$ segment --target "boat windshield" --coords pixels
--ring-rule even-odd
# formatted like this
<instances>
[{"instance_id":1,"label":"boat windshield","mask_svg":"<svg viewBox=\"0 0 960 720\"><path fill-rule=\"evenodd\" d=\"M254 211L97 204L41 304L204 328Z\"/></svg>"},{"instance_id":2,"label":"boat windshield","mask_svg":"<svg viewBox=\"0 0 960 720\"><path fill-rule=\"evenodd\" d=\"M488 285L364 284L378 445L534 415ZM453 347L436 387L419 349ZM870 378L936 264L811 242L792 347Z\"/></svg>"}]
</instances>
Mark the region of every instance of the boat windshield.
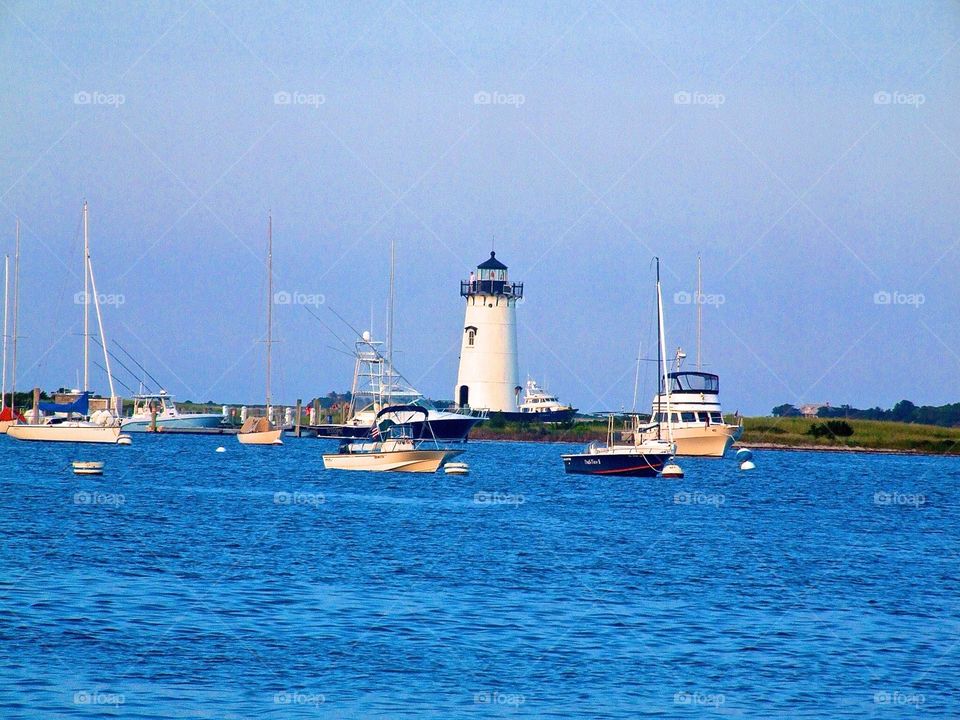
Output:
<instances>
[{"instance_id":1,"label":"boat windshield","mask_svg":"<svg viewBox=\"0 0 960 720\"><path fill-rule=\"evenodd\" d=\"M682 392L687 392L719 394L719 379L717 375L705 373L689 372L677 372L668 374L671 384L671 392L675 393Z\"/></svg>"}]
</instances>

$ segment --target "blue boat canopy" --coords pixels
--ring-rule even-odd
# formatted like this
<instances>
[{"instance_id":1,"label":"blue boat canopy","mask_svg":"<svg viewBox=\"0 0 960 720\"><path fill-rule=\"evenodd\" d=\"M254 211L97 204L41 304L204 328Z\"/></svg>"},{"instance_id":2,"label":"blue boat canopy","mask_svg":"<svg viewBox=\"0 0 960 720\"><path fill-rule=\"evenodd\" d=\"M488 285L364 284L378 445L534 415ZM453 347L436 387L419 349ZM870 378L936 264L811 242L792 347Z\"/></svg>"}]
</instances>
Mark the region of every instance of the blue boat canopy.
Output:
<instances>
[{"instance_id":1,"label":"blue boat canopy","mask_svg":"<svg viewBox=\"0 0 960 720\"><path fill-rule=\"evenodd\" d=\"M75 413L86 416L89 412L89 404L90 392L84 392L77 400L71 403L65 403L39 402L39 410L43 412L70 413Z\"/></svg>"}]
</instances>

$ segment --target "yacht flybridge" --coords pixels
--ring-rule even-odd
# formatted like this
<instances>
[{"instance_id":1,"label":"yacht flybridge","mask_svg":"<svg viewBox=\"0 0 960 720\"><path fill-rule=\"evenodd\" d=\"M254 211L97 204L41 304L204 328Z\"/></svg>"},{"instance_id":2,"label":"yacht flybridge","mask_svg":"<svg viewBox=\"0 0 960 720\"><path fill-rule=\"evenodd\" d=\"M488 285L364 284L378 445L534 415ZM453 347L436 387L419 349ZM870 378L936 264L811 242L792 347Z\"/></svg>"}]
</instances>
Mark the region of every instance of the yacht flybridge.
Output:
<instances>
[{"instance_id":1,"label":"yacht flybridge","mask_svg":"<svg viewBox=\"0 0 960 720\"><path fill-rule=\"evenodd\" d=\"M13 424L8 427L7 434L16 440L59 442L97 443L116 443L122 438L128 441L128 437L122 435L110 362L90 255L88 225L88 204L83 202L84 278L83 389L77 399L64 403L38 403L34 409L30 422ZM91 414L89 401L91 395L89 379L90 307L91 300L94 307L99 333L99 343L104 350L104 364L110 388L109 409L102 409Z\"/></svg>"},{"instance_id":2,"label":"yacht flybridge","mask_svg":"<svg viewBox=\"0 0 960 720\"><path fill-rule=\"evenodd\" d=\"M668 409L666 392L658 393L654 398L652 408L652 422L665 426L669 421L677 446L677 454L681 456L723 457L743 431L742 421L736 425L725 423L719 399L719 377L711 373L677 370L668 374L670 404ZM678 365L682 353L678 350Z\"/></svg>"}]
</instances>

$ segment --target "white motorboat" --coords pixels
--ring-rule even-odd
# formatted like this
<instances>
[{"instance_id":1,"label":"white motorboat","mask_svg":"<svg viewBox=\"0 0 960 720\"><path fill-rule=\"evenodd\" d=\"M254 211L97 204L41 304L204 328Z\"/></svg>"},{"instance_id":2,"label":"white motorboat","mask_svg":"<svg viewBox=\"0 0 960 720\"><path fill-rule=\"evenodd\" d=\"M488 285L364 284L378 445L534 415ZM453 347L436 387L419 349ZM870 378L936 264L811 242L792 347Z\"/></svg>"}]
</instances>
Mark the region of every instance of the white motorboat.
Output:
<instances>
[{"instance_id":1,"label":"white motorboat","mask_svg":"<svg viewBox=\"0 0 960 720\"><path fill-rule=\"evenodd\" d=\"M222 415L215 413L188 413L180 412L173 399L165 390L155 393L142 393L135 395L133 399L134 405L131 416L122 420L122 428L124 432L148 432L153 430L160 431L167 429L219 428L222 424Z\"/></svg>"},{"instance_id":2,"label":"white motorboat","mask_svg":"<svg viewBox=\"0 0 960 720\"><path fill-rule=\"evenodd\" d=\"M31 422L12 424L6 431L13 439L31 441L93 443L116 443L121 436L119 414L116 410L116 397L97 291L90 254L88 223L88 205L85 200L83 208L84 268L84 334L84 366L83 389L78 399L68 403L39 403L35 406ZM103 349L105 368L110 388L110 409L99 410L91 415L89 411L89 342L91 337L89 312L91 301L95 309L99 333L99 343ZM40 412L53 414L41 416Z\"/></svg>"},{"instance_id":3,"label":"white motorboat","mask_svg":"<svg viewBox=\"0 0 960 720\"><path fill-rule=\"evenodd\" d=\"M275 424L271 418L273 407L271 401L271 383L272 331L272 308L273 302L272 279L272 215L268 219L267 280L268 289L267 298L266 375L266 402L265 407L266 417L250 417L244 422L237 435L240 444L249 445L282 445L282 437L283 428Z\"/></svg>"},{"instance_id":4,"label":"white motorboat","mask_svg":"<svg viewBox=\"0 0 960 720\"><path fill-rule=\"evenodd\" d=\"M409 423L394 424L389 418L384 424L386 428L380 426L385 416L402 418L414 414L427 415L426 409L416 406L390 406L379 413L374 425L374 433L370 439L349 440L342 443L337 454L323 454L325 469L365 471L421 472L434 473L449 460L463 453L462 449L444 448L434 438L433 447L428 446L428 441L415 439Z\"/></svg>"},{"instance_id":5,"label":"white motorboat","mask_svg":"<svg viewBox=\"0 0 960 720\"><path fill-rule=\"evenodd\" d=\"M678 456L723 457L743 432L742 418L735 424L727 423L724 419L719 399L719 378L717 374L703 372L701 359L702 313L703 300L700 259L698 257L697 289L695 298L697 313L697 338L696 371L682 371L682 365L687 356L680 347L676 350L674 371L667 374L661 382L660 391L652 401L652 422L664 425L669 420L676 443ZM672 408L667 406L667 388Z\"/></svg>"},{"instance_id":6,"label":"white motorboat","mask_svg":"<svg viewBox=\"0 0 960 720\"><path fill-rule=\"evenodd\" d=\"M652 422L665 425L668 418L673 427L673 436L677 444L678 456L723 457L743 432L742 423L734 425L724 421L719 398L719 377L712 373L674 371L667 375L672 405L668 413L665 393L658 393L654 398L652 406Z\"/></svg>"}]
</instances>

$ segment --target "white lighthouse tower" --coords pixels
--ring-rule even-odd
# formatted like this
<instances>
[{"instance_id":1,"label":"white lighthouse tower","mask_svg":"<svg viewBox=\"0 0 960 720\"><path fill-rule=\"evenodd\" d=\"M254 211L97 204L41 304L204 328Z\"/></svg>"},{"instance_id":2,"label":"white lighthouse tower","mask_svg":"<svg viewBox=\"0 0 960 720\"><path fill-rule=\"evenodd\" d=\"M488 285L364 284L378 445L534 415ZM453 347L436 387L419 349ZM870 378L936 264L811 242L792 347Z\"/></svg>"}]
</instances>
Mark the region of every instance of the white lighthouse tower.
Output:
<instances>
[{"instance_id":1,"label":"white lighthouse tower","mask_svg":"<svg viewBox=\"0 0 960 720\"><path fill-rule=\"evenodd\" d=\"M518 412L518 402L520 390L517 355L516 304L523 296L523 284L508 282L507 266L495 258L495 252L491 252L489 258L478 266L476 274L472 273L469 280L461 282L461 296L467 300L455 398L459 407L508 413Z\"/></svg>"}]
</instances>

